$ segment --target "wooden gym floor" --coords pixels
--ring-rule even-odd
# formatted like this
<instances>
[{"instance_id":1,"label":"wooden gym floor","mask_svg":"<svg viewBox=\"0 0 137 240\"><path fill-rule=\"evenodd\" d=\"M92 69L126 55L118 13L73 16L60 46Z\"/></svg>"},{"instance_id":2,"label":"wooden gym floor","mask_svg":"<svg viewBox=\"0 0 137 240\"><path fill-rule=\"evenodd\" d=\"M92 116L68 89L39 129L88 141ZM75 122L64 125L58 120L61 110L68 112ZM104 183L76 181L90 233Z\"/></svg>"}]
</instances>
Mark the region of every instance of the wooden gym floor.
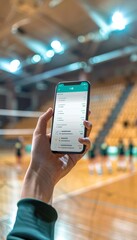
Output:
<instances>
[{"instance_id":1,"label":"wooden gym floor","mask_svg":"<svg viewBox=\"0 0 137 240\"><path fill-rule=\"evenodd\" d=\"M116 159L112 160L113 166L113 173L110 175L104 167L104 174L99 176L95 173L94 175L90 175L88 169L88 161L83 158L66 177L57 184L54 194L54 202L53 204L57 210L59 216L56 225L55 236L55 240L129 240L133 240L137 239L137 171L131 172L128 170L124 172L118 172L116 169ZM19 199L23 178L28 165L30 157L29 155L25 155L23 161L22 171L18 172L16 165L16 161L14 156L14 152L1 152L0 153L0 239L5 240L7 234L13 225L16 214L16 203ZM135 161L136 168L137 170L137 165Z\"/></svg>"}]
</instances>

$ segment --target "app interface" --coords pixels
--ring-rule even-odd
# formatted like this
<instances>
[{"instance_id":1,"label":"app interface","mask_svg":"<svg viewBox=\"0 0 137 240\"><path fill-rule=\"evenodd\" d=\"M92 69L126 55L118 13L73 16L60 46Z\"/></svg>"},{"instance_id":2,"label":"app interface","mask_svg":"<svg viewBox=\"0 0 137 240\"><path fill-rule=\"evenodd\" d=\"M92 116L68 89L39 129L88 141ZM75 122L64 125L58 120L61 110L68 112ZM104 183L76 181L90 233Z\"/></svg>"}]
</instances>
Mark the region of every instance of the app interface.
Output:
<instances>
[{"instance_id":1,"label":"app interface","mask_svg":"<svg viewBox=\"0 0 137 240\"><path fill-rule=\"evenodd\" d=\"M87 82L83 82L78 85L64 85L63 83L58 85L56 95L56 102L54 115L54 119L52 132L52 136L51 149L54 151L58 151L77 152L81 152L83 149L83 145L77 141L79 137L84 137L84 127L83 122L86 118L87 101L88 95L88 84Z\"/></svg>"}]
</instances>

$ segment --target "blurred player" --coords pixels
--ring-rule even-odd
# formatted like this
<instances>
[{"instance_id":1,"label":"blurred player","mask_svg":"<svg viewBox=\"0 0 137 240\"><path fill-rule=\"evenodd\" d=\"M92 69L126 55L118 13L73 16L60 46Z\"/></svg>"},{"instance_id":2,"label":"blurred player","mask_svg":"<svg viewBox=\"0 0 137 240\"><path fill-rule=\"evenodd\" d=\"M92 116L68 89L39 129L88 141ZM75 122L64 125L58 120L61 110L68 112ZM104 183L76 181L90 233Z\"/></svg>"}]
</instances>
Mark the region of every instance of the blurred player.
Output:
<instances>
[{"instance_id":1,"label":"blurred player","mask_svg":"<svg viewBox=\"0 0 137 240\"><path fill-rule=\"evenodd\" d=\"M107 169L109 173L112 173L112 165L111 161L108 156L108 146L106 142L103 142L100 147L100 152L102 165L104 165L105 164Z\"/></svg>"},{"instance_id":2,"label":"blurred player","mask_svg":"<svg viewBox=\"0 0 137 240\"><path fill-rule=\"evenodd\" d=\"M125 147L122 139L120 139L118 145L118 161L117 166L118 170L126 170L126 166L125 153Z\"/></svg>"},{"instance_id":3,"label":"blurred player","mask_svg":"<svg viewBox=\"0 0 137 240\"><path fill-rule=\"evenodd\" d=\"M134 167L133 158L133 150L134 146L132 140L130 140L129 143L128 147L129 157L129 167L130 171L134 171Z\"/></svg>"},{"instance_id":4,"label":"blurred player","mask_svg":"<svg viewBox=\"0 0 137 240\"><path fill-rule=\"evenodd\" d=\"M89 161L89 170L90 174L94 174L94 173L96 169L97 174L100 175L102 174L102 168L100 162L97 160L96 155L96 147L94 143L91 143L91 145L90 149L88 153Z\"/></svg>"},{"instance_id":5,"label":"blurred player","mask_svg":"<svg viewBox=\"0 0 137 240\"><path fill-rule=\"evenodd\" d=\"M17 170L20 171L21 171L22 165L22 160L24 148L23 139L22 137L19 137L16 142L15 145L15 153L17 166Z\"/></svg>"},{"instance_id":6,"label":"blurred player","mask_svg":"<svg viewBox=\"0 0 137 240\"><path fill-rule=\"evenodd\" d=\"M95 164L95 156L96 158L95 153L95 144L93 143L91 143L90 150L88 151L89 165L89 170L90 174L94 174Z\"/></svg>"}]
</instances>

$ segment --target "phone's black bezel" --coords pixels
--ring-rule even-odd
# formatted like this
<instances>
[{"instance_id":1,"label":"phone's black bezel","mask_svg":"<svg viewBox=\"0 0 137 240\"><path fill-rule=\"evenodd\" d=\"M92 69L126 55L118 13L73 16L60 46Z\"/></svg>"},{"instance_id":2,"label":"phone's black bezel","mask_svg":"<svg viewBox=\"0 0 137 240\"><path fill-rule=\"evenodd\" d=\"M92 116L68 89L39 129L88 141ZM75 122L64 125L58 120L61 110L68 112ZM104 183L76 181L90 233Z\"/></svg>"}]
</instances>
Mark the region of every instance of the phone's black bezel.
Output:
<instances>
[{"instance_id":1,"label":"phone's black bezel","mask_svg":"<svg viewBox=\"0 0 137 240\"><path fill-rule=\"evenodd\" d=\"M56 85L54 99L54 106L53 108L55 113L56 101L57 89L59 84L70 85L78 85L84 82L87 82L88 84L88 89L87 102L86 115L86 119L84 120L88 120L89 105L90 101L90 82L86 80L82 80L84 81L66 81L60 82ZM84 144L83 147L82 151L78 152L74 152L62 151L55 151L51 149L52 152L54 153L71 154L82 154L85 150L86 146ZM51 128L51 143L52 141L52 135L53 129L54 119L54 115L53 113ZM87 131L87 130L84 126L84 137L86 137Z\"/></svg>"}]
</instances>

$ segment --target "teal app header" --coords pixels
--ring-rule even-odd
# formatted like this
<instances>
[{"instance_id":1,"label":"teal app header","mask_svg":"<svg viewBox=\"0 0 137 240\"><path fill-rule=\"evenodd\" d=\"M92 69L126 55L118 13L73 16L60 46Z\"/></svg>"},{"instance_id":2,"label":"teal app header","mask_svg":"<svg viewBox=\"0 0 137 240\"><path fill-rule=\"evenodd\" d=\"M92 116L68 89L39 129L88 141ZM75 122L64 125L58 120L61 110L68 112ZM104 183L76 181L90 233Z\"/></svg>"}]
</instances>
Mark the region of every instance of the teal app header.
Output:
<instances>
[{"instance_id":1,"label":"teal app header","mask_svg":"<svg viewBox=\"0 0 137 240\"><path fill-rule=\"evenodd\" d=\"M83 83L76 85L78 84L74 85L65 85L62 83L59 84L57 88L57 92L75 92L88 91L88 83L86 82L81 82Z\"/></svg>"}]
</instances>

